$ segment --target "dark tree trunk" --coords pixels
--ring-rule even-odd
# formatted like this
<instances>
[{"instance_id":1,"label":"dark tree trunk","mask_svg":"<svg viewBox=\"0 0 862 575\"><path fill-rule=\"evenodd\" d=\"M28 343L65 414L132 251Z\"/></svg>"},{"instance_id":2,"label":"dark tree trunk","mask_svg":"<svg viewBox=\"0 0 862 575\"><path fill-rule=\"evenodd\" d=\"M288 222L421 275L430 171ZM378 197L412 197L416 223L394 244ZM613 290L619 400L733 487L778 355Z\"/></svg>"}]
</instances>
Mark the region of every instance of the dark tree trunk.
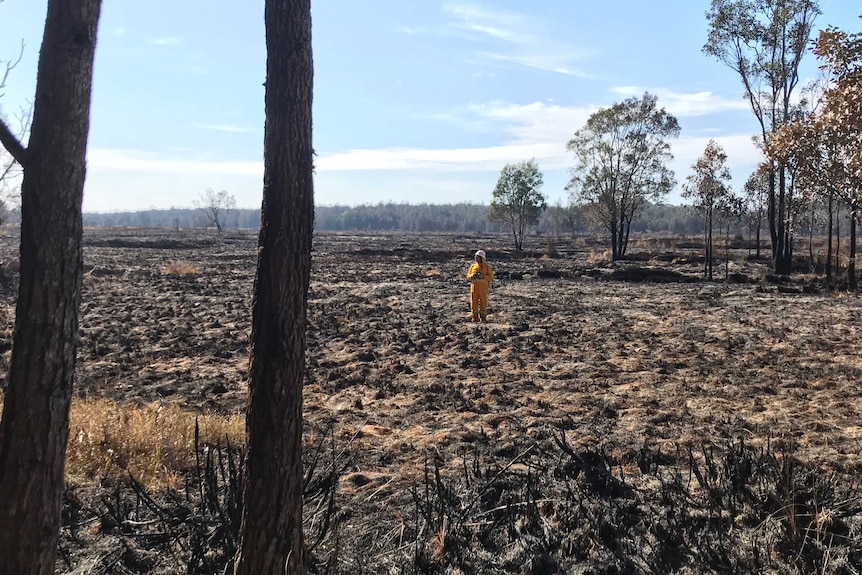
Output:
<instances>
[{"instance_id":1,"label":"dark tree trunk","mask_svg":"<svg viewBox=\"0 0 862 575\"><path fill-rule=\"evenodd\" d=\"M776 181L774 163L769 173L768 183L767 216L770 230L771 246L771 251L774 261L777 256L777 248L779 244L777 224L776 195Z\"/></svg>"},{"instance_id":2,"label":"dark tree trunk","mask_svg":"<svg viewBox=\"0 0 862 575\"><path fill-rule=\"evenodd\" d=\"M709 280L709 248L708 250L709 242L709 212L707 211L704 218L704 227L703 231L704 233L704 251L703 272L703 276L705 280Z\"/></svg>"},{"instance_id":3,"label":"dark tree trunk","mask_svg":"<svg viewBox=\"0 0 862 575\"><path fill-rule=\"evenodd\" d=\"M710 220L709 224L706 251L706 257L708 268L708 275L707 279L712 282L713 278L713 225L712 216L710 216Z\"/></svg>"},{"instance_id":4,"label":"dark tree trunk","mask_svg":"<svg viewBox=\"0 0 862 575\"><path fill-rule=\"evenodd\" d=\"M812 203L810 216L809 229L808 240L809 256L811 268L816 274L816 262L814 252L813 241L815 221L815 206L813 202Z\"/></svg>"},{"instance_id":5,"label":"dark tree trunk","mask_svg":"<svg viewBox=\"0 0 862 575\"><path fill-rule=\"evenodd\" d=\"M313 222L312 91L313 77L310 0L265 0L265 13L267 52L267 71L265 104L264 187L256 282L254 291L250 383L250 400L247 417L248 451L244 485L244 508L235 571L237 575L293 575L307 572L302 523L302 391L306 368L306 307L310 275Z\"/></svg>"},{"instance_id":6,"label":"dark tree trunk","mask_svg":"<svg viewBox=\"0 0 862 575\"><path fill-rule=\"evenodd\" d=\"M855 270L856 242L856 209L852 209L850 216L850 227L848 271L848 286L851 291L855 291L857 288L857 280Z\"/></svg>"},{"instance_id":7,"label":"dark tree trunk","mask_svg":"<svg viewBox=\"0 0 862 575\"><path fill-rule=\"evenodd\" d=\"M840 272L840 219L841 207L840 202L836 207L835 230L835 268L836 274Z\"/></svg>"},{"instance_id":8,"label":"dark tree trunk","mask_svg":"<svg viewBox=\"0 0 862 575\"><path fill-rule=\"evenodd\" d=\"M832 237L833 231L833 201L834 193L830 190L828 197L828 216L827 245L826 268L826 278L831 284L832 278L832 253L833 241Z\"/></svg>"},{"instance_id":9,"label":"dark tree trunk","mask_svg":"<svg viewBox=\"0 0 862 575\"><path fill-rule=\"evenodd\" d=\"M729 266L730 256L729 252L730 248L730 241L729 236L731 224L729 220L726 224L725 237L725 280L729 279Z\"/></svg>"},{"instance_id":10,"label":"dark tree trunk","mask_svg":"<svg viewBox=\"0 0 862 575\"><path fill-rule=\"evenodd\" d=\"M625 232L622 243L621 252L621 258L625 257L630 236L631 220L627 218L625 222Z\"/></svg>"},{"instance_id":11,"label":"dark tree trunk","mask_svg":"<svg viewBox=\"0 0 862 575\"><path fill-rule=\"evenodd\" d=\"M779 166L778 171L778 204L775 215L776 222L777 238L777 243L773 246L774 262L774 270L776 274L786 275L791 273L792 269L792 240L787 220L787 202L785 170L783 166Z\"/></svg>"},{"instance_id":12,"label":"dark tree trunk","mask_svg":"<svg viewBox=\"0 0 862 575\"><path fill-rule=\"evenodd\" d=\"M91 95L92 73L101 0L49 0L39 64L30 143L23 160L21 244L21 273L9 380L0 428L0 575L53 574L58 540L70 406L75 374L76 345L82 274L82 202Z\"/></svg>"}]
</instances>

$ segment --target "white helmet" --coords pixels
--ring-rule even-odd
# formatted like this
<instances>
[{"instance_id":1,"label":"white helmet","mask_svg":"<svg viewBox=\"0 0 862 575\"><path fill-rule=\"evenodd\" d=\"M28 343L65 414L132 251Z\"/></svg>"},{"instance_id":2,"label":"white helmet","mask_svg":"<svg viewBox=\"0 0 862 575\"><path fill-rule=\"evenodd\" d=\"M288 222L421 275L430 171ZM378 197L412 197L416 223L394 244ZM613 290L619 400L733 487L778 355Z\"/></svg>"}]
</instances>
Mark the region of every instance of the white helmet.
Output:
<instances>
[{"instance_id":1,"label":"white helmet","mask_svg":"<svg viewBox=\"0 0 862 575\"><path fill-rule=\"evenodd\" d=\"M483 260L486 259L486 255L485 251L480 249L475 254L475 256L481 257Z\"/></svg>"}]
</instances>

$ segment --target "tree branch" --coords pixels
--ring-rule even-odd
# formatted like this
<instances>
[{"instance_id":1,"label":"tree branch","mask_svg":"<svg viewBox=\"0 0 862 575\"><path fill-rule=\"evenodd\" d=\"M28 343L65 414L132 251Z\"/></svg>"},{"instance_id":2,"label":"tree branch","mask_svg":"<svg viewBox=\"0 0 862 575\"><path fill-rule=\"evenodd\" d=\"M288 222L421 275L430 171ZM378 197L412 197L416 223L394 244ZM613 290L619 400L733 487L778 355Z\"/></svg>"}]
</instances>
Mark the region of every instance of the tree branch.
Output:
<instances>
[{"instance_id":1,"label":"tree branch","mask_svg":"<svg viewBox=\"0 0 862 575\"><path fill-rule=\"evenodd\" d=\"M21 166L26 168L26 164L27 150L18 138L10 129L4 119L0 118L0 142L3 146Z\"/></svg>"}]
</instances>

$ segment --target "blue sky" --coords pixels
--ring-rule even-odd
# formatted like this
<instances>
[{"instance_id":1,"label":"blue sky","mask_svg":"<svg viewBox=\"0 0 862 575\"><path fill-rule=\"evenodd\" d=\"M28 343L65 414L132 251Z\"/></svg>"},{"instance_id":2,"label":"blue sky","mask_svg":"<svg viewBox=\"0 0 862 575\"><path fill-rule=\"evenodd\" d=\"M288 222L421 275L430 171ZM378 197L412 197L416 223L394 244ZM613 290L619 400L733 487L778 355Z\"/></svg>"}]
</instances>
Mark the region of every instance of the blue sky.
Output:
<instances>
[{"instance_id":1,"label":"blue sky","mask_svg":"<svg viewBox=\"0 0 862 575\"><path fill-rule=\"evenodd\" d=\"M316 200L318 204L355 204L391 201L415 203L488 202L503 164L535 158L546 177L543 191L551 203L566 200L567 168L574 163L564 144L596 109L648 90L681 121L682 135L673 144L677 181L682 182L709 139L714 137L727 150L737 190L759 159L750 138L758 127L743 98L739 79L726 67L702 54L709 0L618 0L611 2L419 0L321 0L312 2L315 69L314 136L317 153ZM241 207L259 207L261 196L265 45L262 0L104 0L96 60L84 209L89 212L190 206L206 188L229 190ZM11 59L25 41L24 58L7 83L0 108L8 116L33 97L38 52L46 8L46 0L6 0L0 3L0 59ZM817 29L831 25L858 31L862 8L847 0L822 0ZM810 55L803 65L803 77L816 77L817 61ZM667 199L679 203L678 191Z\"/></svg>"}]
</instances>

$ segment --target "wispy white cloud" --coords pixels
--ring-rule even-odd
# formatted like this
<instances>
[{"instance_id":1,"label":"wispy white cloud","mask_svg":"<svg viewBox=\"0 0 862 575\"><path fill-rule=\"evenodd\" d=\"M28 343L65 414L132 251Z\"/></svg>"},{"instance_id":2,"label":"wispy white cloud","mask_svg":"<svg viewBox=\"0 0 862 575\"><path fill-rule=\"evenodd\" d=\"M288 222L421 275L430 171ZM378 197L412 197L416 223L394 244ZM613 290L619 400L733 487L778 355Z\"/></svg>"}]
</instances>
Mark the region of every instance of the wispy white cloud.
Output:
<instances>
[{"instance_id":1,"label":"wispy white cloud","mask_svg":"<svg viewBox=\"0 0 862 575\"><path fill-rule=\"evenodd\" d=\"M197 127L203 129L231 133L255 133L257 130L244 126L233 124L198 124Z\"/></svg>"},{"instance_id":2,"label":"wispy white cloud","mask_svg":"<svg viewBox=\"0 0 862 575\"><path fill-rule=\"evenodd\" d=\"M727 111L746 111L750 109L748 102L742 99L730 99L719 96L709 91L703 91L688 93L682 93L663 88L651 89L634 86L620 86L612 89L614 93L624 97L641 96L645 92L649 92L657 96L659 106L665 107L667 111L678 117L693 117L704 116Z\"/></svg>"},{"instance_id":3,"label":"wispy white cloud","mask_svg":"<svg viewBox=\"0 0 862 575\"><path fill-rule=\"evenodd\" d=\"M87 158L88 167L93 170L113 172L143 172L167 174L202 174L225 175L246 175L263 176L263 163L259 161L223 161L179 156L175 154L165 154L146 151L125 149L92 148L88 151Z\"/></svg>"},{"instance_id":4,"label":"wispy white cloud","mask_svg":"<svg viewBox=\"0 0 862 575\"><path fill-rule=\"evenodd\" d=\"M421 173L435 181L441 179L457 181L459 177L474 181L483 173L494 175L504 164L534 158L543 170L561 174L575 163L565 144L599 106L566 106L547 101L521 104L499 101L468 105L439 115L433 119L465 126L471 125L496 136L496 144L479 147L393 147L370 149L353 149L327 153L323 150L315 161L317 173L323 180L348 177L350 172L377 172L375 178L384 173L392 174L389 180L408 179ZM181 152L150 153L134 150L94 148L89 151L88 160L91 169L102 173L131 172L143 174L200 175L261 178L263 171L263 162L204 158ZM761 158L749 134L729 133L717 126L686 135L670 143L675 157L672 166L680 182L690 171L691 166L702 153L709 139L713 138L726 149L735 180L744 178ZM687 105L690 114L702 114L703 110L719 108L707 97L676 92L674 101L681 111ZM228 124L206 124L202 128L241 131L242 127ZM726 109L737 109L729 104Z\"/></svg>"},{"instance_id":5,"label":"wispy white cloud","mask_svg":"<svg viewBox=\"0 0 862 575\"><path fill-rule=\"evenodd\" d=\"M438 34L461 37L479 46L471 55L469 61L487 65L511 64L556 73L580 77L594 77L579 66L587 58L587 53L570 42L554 36L549 23L542 19L522 13L482 7L478 4L450 2L443 5L443 11L446 21L443 28L436 30L425 27L401 26L397 30L406 35L429 34Z\"/></svg>"},{"instance_id":6,"label":"wispy white cloud","mask_svg":"<svg viewBox=\"0 0 862 575\"><path fill-rule=\"evenodd\" d=\"M183 44L183 38L180 36L162 36L160 37L154 37L149 40L151 44L162 46L178 46Z\"/></svg>"}]
</instances>

